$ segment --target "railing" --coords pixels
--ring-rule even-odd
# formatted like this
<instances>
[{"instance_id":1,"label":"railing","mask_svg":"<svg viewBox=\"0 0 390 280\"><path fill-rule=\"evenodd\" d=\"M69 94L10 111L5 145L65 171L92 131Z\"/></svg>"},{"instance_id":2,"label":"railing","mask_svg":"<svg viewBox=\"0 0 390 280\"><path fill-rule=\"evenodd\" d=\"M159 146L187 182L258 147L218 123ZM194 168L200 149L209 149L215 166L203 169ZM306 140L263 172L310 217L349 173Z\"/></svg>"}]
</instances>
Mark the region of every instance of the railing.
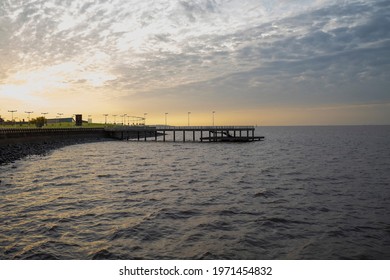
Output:
<instances>
[{"instance_id":1,"label":"railing","mask_svg":"<svg viewBox=\"0 0 390 280\"><path fill-rule=\"evenodd\" d=\"M256 127L252 126L120 126L116 127L96 128L84 128L80 127L68 128L0 128L0 135L11 134L34 134L43 133L52 134L58 133L79 132L97 132L106 131L110 132L127 131L160 131L185 130L189 131L212 130L226 131L227 130L252 130Z\"/></svg>"},{"instance_id":2,"label":"railing","mask_svg":"<svg viewBox=\"0 0 390 280\"><path fill-rule=\"evenodd\" d=\"M122 126L108 127L104 128L105 131L109 131L113 132L118 131L147 131L156 130L156 127L150 126L128 126L124 125L126 126Z\"/></svg>"},{"instance_id":3,"label":"railing","mask_svg":"<svg viewBox=\"0 0 390 280\"><path fill-rule=\"evenodd\" d=\"M0 135L4 135L25 134L32 134L30 135L39 134L48 134L71 133L76 132L80 133L87 132L102 132L105 130L102 128L0 128Z\"/></svg>"},{"instance_id":4,"label":"railing","mask_svg":"<svg viewBox=\"0 0 390 280\"><path fill-rule=\"evenodd\" d=\"M200 131L201 130L253 130L256 128L253 126L170 126L160 125L158 126L125 126L107 127L106 126L105 131L114 131L112 132L119 131L154 131L156 130L161 131L184 130L188 130L192 131L196 130Z\"/></svg>"},{"instance_id":5,"label":"railing","mask_svg":"<svg viewBox=\"0 0 390 280\"><path fill-rule=\"evenodd\" d=\"M159 130L205 130L247 130L247 129L251 130L255 128L254 126L165 126L161 125L163 126L157 126L156 129Z\"/></svg>"}]
</instances>

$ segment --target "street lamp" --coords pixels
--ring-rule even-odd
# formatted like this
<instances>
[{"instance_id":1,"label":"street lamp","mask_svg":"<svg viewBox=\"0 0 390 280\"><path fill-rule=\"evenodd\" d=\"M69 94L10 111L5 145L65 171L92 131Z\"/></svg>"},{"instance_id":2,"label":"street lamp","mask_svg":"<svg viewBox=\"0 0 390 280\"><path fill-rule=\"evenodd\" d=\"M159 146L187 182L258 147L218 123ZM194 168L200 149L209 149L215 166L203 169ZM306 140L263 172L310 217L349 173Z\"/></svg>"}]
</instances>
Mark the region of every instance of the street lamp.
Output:
<instances>
[{"instance_id":1,"label":"street lamp","mask_svg":"<svg viewBox=\"0 0 390 280\"><path fill-rule=\"evenodd\" d=\"M122 118L122 125L125 125L125 118L127 115L128 114L124 114L119 116Z\"/></svg>"},{"instance_id":2,"label":"street lamp","mask_svg":"<svg viewBox=\"0 0 390 280\"><path fill-rule=\"evenodd\" d=\"M12 118L11 119L13 125L14 122L13 113L18 111L16 110L8 110L8 112L11 112Z\"/></svg>"},{"instance_id":3,"label":"street lamp","mask_svg":"<svg viewBox=\"0 0 390 280\"><path fill-rule=\"evenodd\" d=\"M188 112L188 126L190 126L190 116L191 112Z\"/></svg>"},{"instance_id":4,"label":"street lamp","mask_svg":"<svg viewBox=\"0 0 390 280\"><path fill-rule=\"evenodd\" d=\"M167 126L167 117L168 113L165 113L165 126Z\"/></svg>"},{"instance_id":5,"label":"street lamp","mask_svg":"<svg viewBox=\"0 0 390 280\"><path fill-rule=\"evenodd\" d=\"M103 114L104 117L105 115L105 124L107 124L107 118L108 114Z\"/></svg>"},{"instance_id":6,"label":"street lamp","mask_svg":"<svg viewBox=\"0 0 390 280\"><path fill-rule=\"evenodd\" d=\"M28 114L28 125L30 125L30 114L34 112L32 111L26 111L24 112Z\"/></svg>"},{"instance_id":7,"label":"street lamp","mask_svg":"<svg viewBox=\"0 0 390 280\"><path fill-rule=\"evenodd\" d=\"M214 127L214 119L215 111L212 111L212 124Z\"/></svg>"},{"instance_id":8,"label":"street lamp","mask_svg":"<svg viewBox=\"0 0 390 280\"><path fill-rule=\"evenodd\" d=\"M114 124L116 124L116 116L118 115L112 115L114 118Z\"/></svg>"},{"instance_id":9,"label":"street lamp","mask_svg":"<svg viewBox=\"0 0 390 280\"><path fill-rule=\"evenodd\" d=\"M59 125L61 125L61 123L59 119L59 117L60 117L64 114L62 113L57 113L57 116Z\"/></svg>"}]
</instances>

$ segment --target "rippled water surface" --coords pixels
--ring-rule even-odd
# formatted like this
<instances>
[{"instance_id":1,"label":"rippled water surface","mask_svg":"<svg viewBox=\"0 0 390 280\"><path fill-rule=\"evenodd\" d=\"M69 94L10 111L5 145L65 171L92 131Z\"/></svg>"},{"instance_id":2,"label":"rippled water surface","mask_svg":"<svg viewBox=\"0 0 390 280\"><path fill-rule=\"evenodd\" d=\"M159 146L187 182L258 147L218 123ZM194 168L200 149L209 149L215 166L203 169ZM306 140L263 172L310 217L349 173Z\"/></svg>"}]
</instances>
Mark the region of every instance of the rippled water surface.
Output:
<instances>
[{"instance_id":1,"label":"rippled water surface","mask_svg":"<svg viewBox=\"0 0 390 280\"><path fill-rule=\"evenodd\" d=\"M266 127L257 129L257 134L267 136L264 142L242 143L120 142L102 142L69 146L52 152L44 157L34 156L0 168L0 259L7 259L345 259L390 259L390 126L355 126L351 127Z\"/></svg>"}]
</instances>

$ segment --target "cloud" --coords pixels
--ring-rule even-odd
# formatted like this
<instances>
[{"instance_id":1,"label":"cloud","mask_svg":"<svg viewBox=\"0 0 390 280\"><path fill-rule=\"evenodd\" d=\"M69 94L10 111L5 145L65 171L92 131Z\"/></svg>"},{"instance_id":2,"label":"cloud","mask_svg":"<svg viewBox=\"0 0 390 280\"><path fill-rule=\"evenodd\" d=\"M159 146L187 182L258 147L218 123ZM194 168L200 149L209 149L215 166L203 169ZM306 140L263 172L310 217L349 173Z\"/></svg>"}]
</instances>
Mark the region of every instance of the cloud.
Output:
<instances>
[{"instance_id":1,"label":"cloud","mask_svg":"<svg viewBox=\"0 0 390 280\"><path fill-rule=\"evenodd\" d=\"M169 95L171 99L186 96L190 100L202 102L224 100L232 105L239 103L243 106L258 106L265 103L332 102L371 102L389 101L387 93L390 59L389 51L390 33L389 1L307 1L207 0L185 1L126 1L118 0L96 1L61 1L2 1L0 8L0 84L13 85L20 73L32 76L50 71L56 83L50 83L47 90L40 89L47 97L63 93L55 90L56 84L72 91L80 91L99 96L106 94L113 98L131 96L145 98ZM53 71L69 64L76 66L58 71Z\"/></svg>"}]
</instances>

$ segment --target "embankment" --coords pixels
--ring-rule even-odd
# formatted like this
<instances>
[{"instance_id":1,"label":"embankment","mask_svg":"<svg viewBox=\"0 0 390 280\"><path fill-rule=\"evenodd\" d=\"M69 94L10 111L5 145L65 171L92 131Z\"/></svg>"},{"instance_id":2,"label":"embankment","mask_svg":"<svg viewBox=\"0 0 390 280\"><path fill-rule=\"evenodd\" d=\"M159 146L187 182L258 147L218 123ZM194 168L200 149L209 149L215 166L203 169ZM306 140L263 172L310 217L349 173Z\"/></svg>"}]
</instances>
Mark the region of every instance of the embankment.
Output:
<instances>
[{"instance_id":1,"label":"embankment","mask_svg":"<svg viewBox=\"0 0 390 280\"><path fill-rule=\"evenodd\" d=\"M30 155L43 155L54 149L63 147L69 145L92 142L110 140L112 139L106 137L106 134L103 128L73 128L55 129L45 128L37 129L0 129L0 164L6 164Z\"/></svg>"}]
</instances>

